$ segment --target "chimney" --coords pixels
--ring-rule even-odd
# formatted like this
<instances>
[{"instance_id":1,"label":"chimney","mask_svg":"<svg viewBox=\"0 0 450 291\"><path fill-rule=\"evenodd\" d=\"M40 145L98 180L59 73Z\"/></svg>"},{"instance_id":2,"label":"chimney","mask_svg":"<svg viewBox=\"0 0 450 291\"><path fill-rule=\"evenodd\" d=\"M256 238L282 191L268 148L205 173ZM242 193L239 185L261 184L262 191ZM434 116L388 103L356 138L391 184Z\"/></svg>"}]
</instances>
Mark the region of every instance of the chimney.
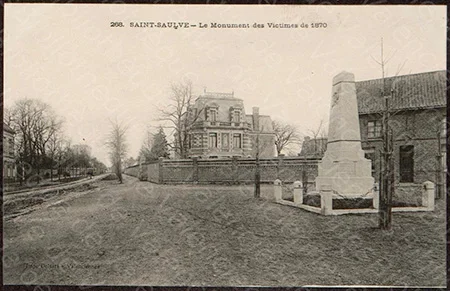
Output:
<instances>
[{"instance_id":1,"label":"chimney","mask_svg":"<svg viewBox=\"0 0 450 291\"><path fill-rule=\"evenodd\" d=\"M253 130L255 131L259 131L260 127L259 129L259 107L254 107L252 108L253 118Z\"/></svg>"}]
</instances>

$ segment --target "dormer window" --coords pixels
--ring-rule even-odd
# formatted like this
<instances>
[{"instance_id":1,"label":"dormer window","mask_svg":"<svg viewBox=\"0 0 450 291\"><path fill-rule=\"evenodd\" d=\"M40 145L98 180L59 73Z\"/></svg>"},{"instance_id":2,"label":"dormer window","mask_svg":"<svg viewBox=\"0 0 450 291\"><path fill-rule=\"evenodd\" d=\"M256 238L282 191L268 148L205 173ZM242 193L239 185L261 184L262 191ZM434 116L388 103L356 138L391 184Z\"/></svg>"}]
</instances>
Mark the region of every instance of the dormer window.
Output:
<instances>
[{"instance_id":1,"label":"dormer window","mask_svg":"<svg viewBox=\"0 0 450 291\"><path fill-rule=\"evenodd\" d=\"M233 116L233 121L236 122L240 122L240 112L238 111L234 111Z\"/></svg>"},{"instance_id":2,"label":"dormer window","mask_svg":"<svg viewBox=\"0 0 450 291\"><path fill-rule=\"evenodd\" d=\"M215 122L213 121L217 121L217 108L210 108L209 120Z\"/></svg>"},{"instance_id":3,"label":"dormer window","mask_svg":"<svg viewBox=\"0 0 450 291\"><path fill-rule=\"evenodd\" d=\"M218 106L210 106L205 109L206 120L212 122L216 122L218 119Z\"/></svg>"},{"instance_id":4,"label":"dormer window","mask_svg":"<svg viewBox=\"0 0 450 291\"><path fill-rule=\"evenodd\" d=\"M240 123L241 121L241 108L235 108L231 107L230 110L230 112L231 122Z\"/></svg>"}]
</instances>

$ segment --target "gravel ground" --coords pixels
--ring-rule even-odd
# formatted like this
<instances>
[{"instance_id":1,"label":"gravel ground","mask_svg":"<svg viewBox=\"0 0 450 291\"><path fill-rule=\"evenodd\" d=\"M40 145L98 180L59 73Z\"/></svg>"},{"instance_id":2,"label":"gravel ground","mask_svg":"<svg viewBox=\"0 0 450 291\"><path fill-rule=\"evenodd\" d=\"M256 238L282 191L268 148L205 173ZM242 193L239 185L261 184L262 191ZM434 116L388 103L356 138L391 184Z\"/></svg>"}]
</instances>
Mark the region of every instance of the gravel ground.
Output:
<instances>
[{"instance_id":1,"label":"gravel ground","mask_svg":"<svg viewBox=\"0 0 450 291\"><path fill-rule=\"evenodd\" d=\"M445 201L438 201L436 211L427 213L394 213L392 231L377 230L378 216L374 214L335 216L322 216L299 209L273 203L264 197L272 197L270 185L262 185L263 199L254 199L252 186L157 185L126 176L124 185L113 181L98 181L90 189L47 197L31 211L4 221L4 284L130 285L263 286L348 285L421 286L444 286L446 282L446 246Z\"/></svg>"}]
</instances>

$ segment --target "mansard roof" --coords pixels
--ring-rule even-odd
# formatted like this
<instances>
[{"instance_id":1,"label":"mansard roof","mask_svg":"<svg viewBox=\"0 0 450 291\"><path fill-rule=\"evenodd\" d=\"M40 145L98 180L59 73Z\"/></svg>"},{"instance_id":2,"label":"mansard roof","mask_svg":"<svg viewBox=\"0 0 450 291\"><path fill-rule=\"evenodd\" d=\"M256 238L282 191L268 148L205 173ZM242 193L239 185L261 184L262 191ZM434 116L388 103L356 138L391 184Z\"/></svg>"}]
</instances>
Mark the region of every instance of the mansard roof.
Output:
<instances>
[{"instance_id":1,"label":"mansard roof","mask_svg":"<svg viewBox=\"0 0 450 291\"><path fill-rule=\"evenodd\" d=\"M230 93L214 92L206 92L206 90L203 94L198 96L198 98L205 98L222 99L239 99L234 97L234 92Z\"/></svg>"},{"instance_id":2,"label":"mansard roof","mask_svg":"<svg viewBox=\"0 0 450 291\"><path fill-rule=\"evenodd\" d=\"M259 115L259 128L261 132L266 133L272 133L273 131L273 127L271 118L267 115ZM247 122L250 124L252 129L254 128L253 125L253 115L249 114L247 114L246 117Z\"/></svg>"},{"instance_id":3,"label":"mansard roof","mask_svg":"<svg viewBox=\"0 0 450 291\"><path fill-rule=\"evenodd\" d=\"M389 95L393 88L394 96L390 100L391 110L407 110L446 107L446 71L435 71L408 75L385 78L385 95ZM381 96L383 80L380 79L369 80L356 82L356 91L358 103L358 108L359 114L365 114L382 112L384 108L384 98Z\"/></svg>"}]
</instances>

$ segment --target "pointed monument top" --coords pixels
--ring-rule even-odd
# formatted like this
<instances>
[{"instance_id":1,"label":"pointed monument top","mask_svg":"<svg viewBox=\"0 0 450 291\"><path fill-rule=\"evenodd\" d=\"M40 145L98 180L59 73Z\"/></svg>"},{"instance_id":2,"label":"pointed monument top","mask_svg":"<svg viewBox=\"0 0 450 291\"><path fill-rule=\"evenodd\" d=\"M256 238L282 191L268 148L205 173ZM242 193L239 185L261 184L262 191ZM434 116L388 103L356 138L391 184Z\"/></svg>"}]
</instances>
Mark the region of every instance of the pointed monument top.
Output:
<instances>
[{"instance_id":1,"label":"pointed monument top","mask_svg":"<svg viewBox=\"0 0 450 291\"><path fill-rule=\"evenodd\" d=\"M333 78L333 85L335 85L341 82L355 82L355 78L354 74L349 72L343 71L337 75Z\"/></svg>"}]
</instances>

